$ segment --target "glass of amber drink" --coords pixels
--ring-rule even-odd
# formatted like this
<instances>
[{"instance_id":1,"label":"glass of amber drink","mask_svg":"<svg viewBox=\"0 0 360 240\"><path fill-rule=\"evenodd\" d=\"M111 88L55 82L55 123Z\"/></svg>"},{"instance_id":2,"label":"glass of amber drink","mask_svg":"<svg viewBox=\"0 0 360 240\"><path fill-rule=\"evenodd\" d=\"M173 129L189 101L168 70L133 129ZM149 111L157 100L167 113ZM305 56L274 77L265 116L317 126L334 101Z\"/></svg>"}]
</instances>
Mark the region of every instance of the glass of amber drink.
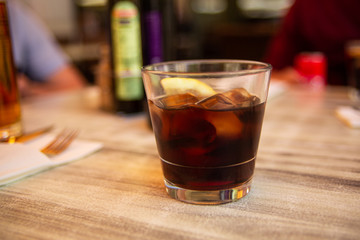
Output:
<instances>
[{"instance_id":1,"label":"glass of amber drink","mask_svg":"<svg viewBox=\"0 0 360 240\"><path fill-rule=\"evenodd\" d=\"M159 63L143 67L142 71L152 124L163 171L166 190L171 197L185 202L197 204L217 204L235 201L246 195L250 190L255 164L268 90L271 68L269 64L252 61L230 60L188 60Z\"/></svg>"},{"instance_id":2,"label":"glass of amber drink","mask_svg":"<svg viewBox=\"0 0 360 240\"><path fill-rule=\"evenodd\" d=\"M8 141L22 134L20 99L16 79L16 75L13 58L12 51L12 47L8 19L7 11L6 2L0 0L0 57L1 55L0 62L0 141Z\"/></svg>"}]
</instances>

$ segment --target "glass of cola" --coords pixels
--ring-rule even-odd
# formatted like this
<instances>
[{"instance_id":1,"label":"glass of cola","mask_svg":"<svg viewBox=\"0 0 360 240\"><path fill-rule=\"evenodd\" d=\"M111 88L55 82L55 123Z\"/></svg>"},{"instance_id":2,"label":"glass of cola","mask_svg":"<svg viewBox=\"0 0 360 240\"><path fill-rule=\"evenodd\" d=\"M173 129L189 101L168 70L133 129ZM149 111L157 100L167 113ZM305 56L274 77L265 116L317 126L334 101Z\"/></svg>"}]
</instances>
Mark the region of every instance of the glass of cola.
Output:
<instances>
[{"instance_id":1,"label":"glass of cola","mask_svg":"<svg viewBox=\"0 0 360 240\"><path fill-rule=\"evenodd\" d=\"M166 190L171 197L185 202L197 204L217 204L235 201L243 197L249 193L254 170L268 90L271 68L269 64L253 61L231 60L188 60L186 61L176 61L153 64L142 68L142 72L153 129L161 162Z\"/></svg>"}]
</instances>

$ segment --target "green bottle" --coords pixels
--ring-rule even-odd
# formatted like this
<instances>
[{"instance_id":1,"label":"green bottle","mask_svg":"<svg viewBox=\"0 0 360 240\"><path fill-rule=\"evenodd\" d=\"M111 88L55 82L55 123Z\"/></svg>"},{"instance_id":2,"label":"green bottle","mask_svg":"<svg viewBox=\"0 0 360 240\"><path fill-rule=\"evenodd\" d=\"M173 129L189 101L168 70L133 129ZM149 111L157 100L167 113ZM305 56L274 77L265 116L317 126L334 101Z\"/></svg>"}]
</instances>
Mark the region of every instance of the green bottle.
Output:
<instances>
[{"instance_id":1,"label":"green bottle","mask_svg":"<svg viewBox=\"0 0 360 240\"><path fill-rule=\"evenodd\" d=\"M138 1L132 0L109 0L108 5L109 16L110 44L110 48L113 90L115 111L125 113L134 113L143 111L145 95L141 75L141 68L143 64L142 59L141 23L140 14L140 5Z\"/></svg>"}]
</instances>

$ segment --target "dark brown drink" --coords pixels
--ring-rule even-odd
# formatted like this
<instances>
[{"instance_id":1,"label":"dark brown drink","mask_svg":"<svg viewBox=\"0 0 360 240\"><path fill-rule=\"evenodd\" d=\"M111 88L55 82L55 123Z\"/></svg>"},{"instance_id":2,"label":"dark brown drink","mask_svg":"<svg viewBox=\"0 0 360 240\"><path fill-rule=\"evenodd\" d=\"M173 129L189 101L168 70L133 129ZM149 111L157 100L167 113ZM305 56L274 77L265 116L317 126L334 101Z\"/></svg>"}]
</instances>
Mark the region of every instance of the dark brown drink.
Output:
<instances>
[{"instance_id":1,"label":"dark brown drink","mask_svg":"<svg viewBox=\"0 0 360 240\"><path fill-rule=\"evenodd\" d=\"M212 190L229 189L250 181L253 175L255 163L265 106L256 96L252 96L244 89L240 88L213 96L202 100L189 93L162 97L148 101L159 154L162 161L162 166L165 178L168 183L184 189L199 190Z\"/></svg>"}]
</instances>

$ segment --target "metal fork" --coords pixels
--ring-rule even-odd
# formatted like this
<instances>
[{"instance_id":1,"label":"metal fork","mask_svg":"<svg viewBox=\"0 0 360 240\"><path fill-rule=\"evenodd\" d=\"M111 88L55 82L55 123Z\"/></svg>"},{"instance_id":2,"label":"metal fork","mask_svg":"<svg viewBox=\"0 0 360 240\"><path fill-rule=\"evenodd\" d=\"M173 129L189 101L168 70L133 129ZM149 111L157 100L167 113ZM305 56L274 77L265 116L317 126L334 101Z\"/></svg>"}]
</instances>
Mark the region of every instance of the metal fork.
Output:
<instances>
[{"instance_id":1,"label":"metal fork","mask_svg":"<svg viewBox=\"0 0 360 240\"><path fill-rule=\"evenodd\" d=\"M64 151L72 142L77 136L79 132L80 131L76 129L74 130L68 129L64 129L56 136L54 140L40 150L43 153L49 156L52 156L57 155Z\"/></svg>"}]
</instances>

